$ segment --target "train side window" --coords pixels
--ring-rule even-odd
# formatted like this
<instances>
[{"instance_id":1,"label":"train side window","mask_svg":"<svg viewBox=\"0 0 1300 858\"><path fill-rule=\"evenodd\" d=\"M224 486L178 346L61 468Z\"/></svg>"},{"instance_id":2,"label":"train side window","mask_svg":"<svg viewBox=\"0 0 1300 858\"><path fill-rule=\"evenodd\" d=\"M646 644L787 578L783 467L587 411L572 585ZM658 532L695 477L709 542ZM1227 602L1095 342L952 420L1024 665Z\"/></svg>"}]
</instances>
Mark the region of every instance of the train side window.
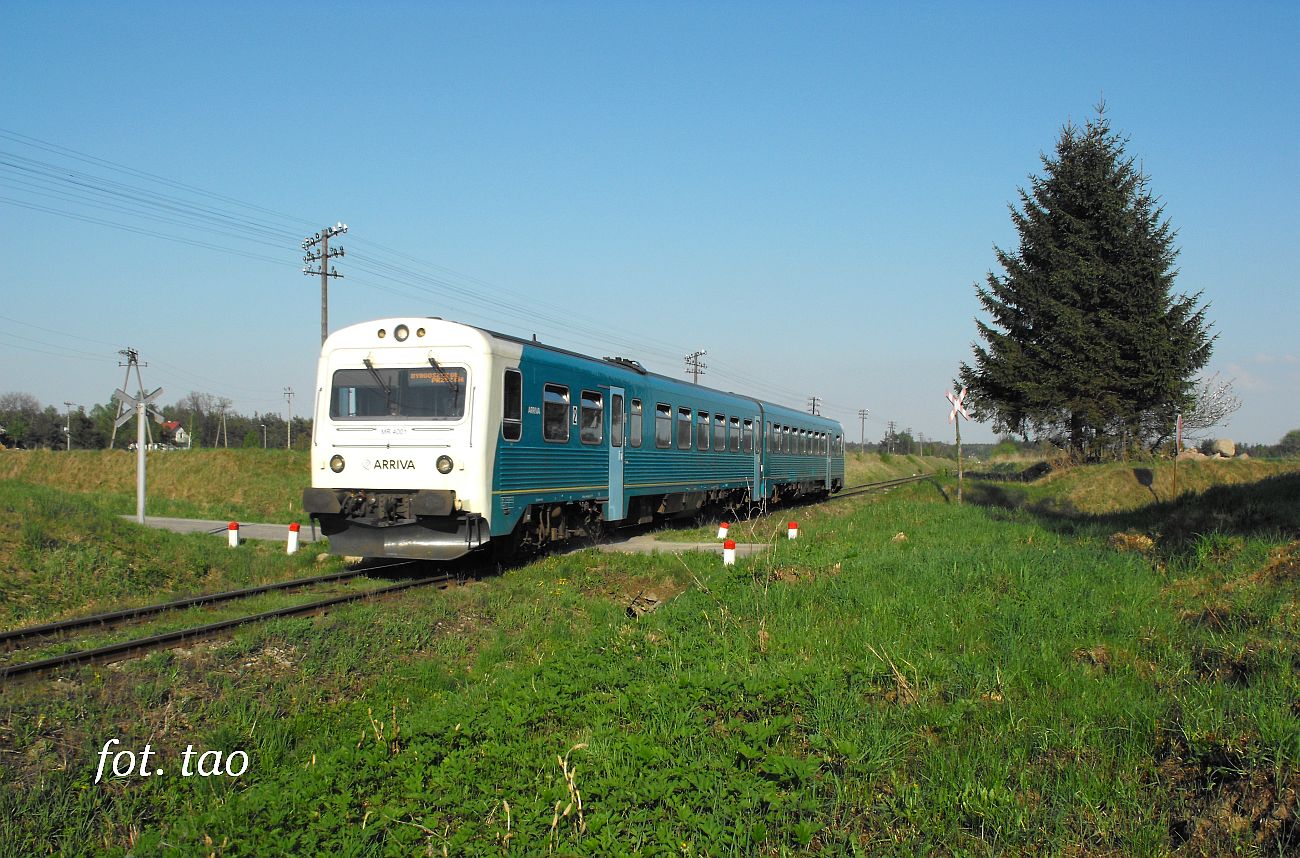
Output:
<instances>
[{"instance_id":1,"label":"train side window","mask_svg":"<svg viewBox=\"0 0 1300 858\"><path fill-rule=\"evenodd\" d=\"M738 417L731 417L729 420L729 448L731 452L739 452L741 446L740 421Z\"/></svg>"},{"instance_id":2,"label":"train side window","mask_svg":"<svg viewBox=\"0 0 1300 858\"><path fill-rule=\"evenodd\" d=\"M677 436L677 447L680 449L690 449L692 446L692 414L690 408L678 408Z\"/></svg>"},{"instance_id":3,"label":"train side window","mask_svg":"<svg viewBox=\"0 0 1300 858\"><path fill-rule=\"evenodd\" d=\"M708 412L700 411L697 416L698 420L697 435L698 451L708 451L710 444L710 416Z\"/></svg>"},{"instance_id":4,"label":"train side window","mask_svg":"<svg viewBox=\"0 0 1300 858\"><path fill-rule=\"evenodd\" d=\"M779 452L784 453L789 453L789 427L782 425L778 429L779 436L778 438Z\"/></svg>"},{"instance_id":5,"label":"train side window","mask_svg":"<svg viewBox=\"0 0 1300 858\"><path fill-rule=\"evenodd\" d=\"M770 421L764 423L765 429L764 438L763 442L765 450L769 453L773 452L772 429L772 425Z\"/></svg>"},{"instance_id":6,"label":"train side window","mask_svg":"<svg viewBox=\"0 0 1300 858\"><path fill-rule=\"evenodd\" d=\"M504 441L519 441L522 435L522 376L519 370L507 369L504 376L503 393L503 415L502 430Z\"/></svg>"},{"instance_id":7,"label":"train side window","mask_svg":"<svg viewBox=\"0 0 1300 858\"><path fill-rule=\"evenodd\" d=\"M655 443L657 448L670 448L672 444L672 406L660 403L656 407Z\"/></svg>"},{"instance_id":8,"label":"train side window","mask_svg":"<svg viewBox=\"0 0 1300 858\"><path fill-rule=\"evenodd\" d=\"M622 394L611 394L611 445L615 447L623 447L624 437L624 398Z\"/></svg>"},{"instance_id":9,"label":"train side window","mask_svg":"<svg viewBox=\"0 0 1300 858\"><path fill-rule=\"evenodd\" d=\"M714 415L714 429L713 450L717 452L725 451L726 447L726 416L721 414Z\"/></svg>"},{"instance_id":10,"label":"train side window","mask_svg":"<svg viewBox=\"0 0 1300 858\"><path fill-rule=\"evenodd\" d=\"M742 440L742 448L744 453L752 453L754 450L754 421L746 419L743 423Z\"/></svg>"},{"instance_id":11,"label":"train side window","mask_svg":"<svg viewBox=\"0 0 1300 858\"><path fill-rule=\"evenodd\" d=\"M641 400L637 399L632 399L630 403L629 446L635 448L639 448L642 442L643 424L643 405Z\"/></svg>"},{"instance_id":12,"label":"train side window","mask_svg":"<svg viewBox=\"0 0 1300 858\"><path fill-rule=\"evenodd\" d=\"M587 390L582 390L580 400L580 441L584 444L600 444L603 440L603 394Z\"/></svg>"},{"instance_id":13,"label":"train side window","mask_svg":"<svg viewBox=\"0 0 1300 858\"><path fill-rule=\"evenodd\" d=\"M543 406L543 436L545 441L554 442L567 442L569 438L569 407L570 397L569 390L566 386L548 383L544 385Z\"/></svg>"}]
</instances>

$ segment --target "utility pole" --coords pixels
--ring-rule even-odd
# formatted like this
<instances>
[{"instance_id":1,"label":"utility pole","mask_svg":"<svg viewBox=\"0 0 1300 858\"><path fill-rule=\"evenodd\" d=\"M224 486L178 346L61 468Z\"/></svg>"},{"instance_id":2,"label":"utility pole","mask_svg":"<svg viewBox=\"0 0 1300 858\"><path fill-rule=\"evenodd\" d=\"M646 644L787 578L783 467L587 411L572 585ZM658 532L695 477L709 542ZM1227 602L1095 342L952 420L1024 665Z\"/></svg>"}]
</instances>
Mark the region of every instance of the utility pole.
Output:
<instances>
[{"instance_id":1,"label":"utility pole","mask_svg":"<svg viewBox=\"0 0 1300 858\"><path fill-rule=\"evenodd\" d=\"M146 417L151 416L160 424L164 422L164 416L151 405L164 392L161 387L151 393L145 394L142 389L138 398L131 396L121 389L115 392L120 404L130 407L115 422L115 429L130 421L134 417L137 422L137 522L145 524L146 448Z\"/></svg>"},{"instance_id":2,"label":"utility pole","mask_svg":"<svg viewBox=\"0 0 1300 858\"><path fill-rule=\"evenodd\" d=\"M140 372L140 367L149 365L139 361L138 350L129 347L119 351L119 354L127 359L126 363L119 362L119 367L126 367L126 375L121 389L125 391L128 387L132 368L136 374L139 394L142 399L146 395ZM113 429L110 439L110 449L114 447L117 428L121 423L121 417L132 409L125 401L119 399L119 406L118 417ZM151 427L145 426L148 434L148 442L152 443Z\"/></svg>"},{"instance_id":3,"label":"utility pole","mask_svg":"<svg viewBox=\"0 0 1300 858\"><path fill-rule=\"evenodd\" d=\"M69 401L64 401L67 413L65 424L66 450L70 452L71 446L70 417L73 403Z\"/></svg>"},{"instance_id":4,"label":"utility pole","mask_svg":"<svg viewBox=\"0 0 1300 858\"><path fill-rule=\"evenodd\" d=\"M348 232L348 226L340 222L333 227L326 227L311 237L304 239L301 246L305 253L303 273L307 275L319 275L321 279L321 340L323 345L328 335L328 278L333 277L343 277L329 263L330 258L341 258L346 255L343 247L329 248L329 238ZM311 267L313 263L319 264L319 271ZM319 251L312 250L317 244L321 245Z\"/></svg>"},{"instance_id":5,"label":"utility pole","mask_svg":"<svg viewBox=\"0 0 1300 858\"><path fill-rule=\"evenodd\" d=\"M869 411L866 409L859 409L858 414L860 421L860 452L865 452L865 424Z\"/></svg>"},{"instance_id":6,"label":"utility pole","mask_svg":"<svg viewBox=\"0 0 1300 858\"><path fill-rule=\"evenodd\" d=\"M261 423L260 427L262 431L263 449L266 449L267 444L266 427L265 423Z\"/></svg>"},{"instance_id":7,"label":"utility pole","mask_svg":"<svg viewBox=\"0 0 1300 858\"><path fill-rule=\"evenodd\" d=\"M813 395L808 398L810 413L814 416L819 416L818 408L820 401L820 397Z\"/></svg>"},{"instance_id":8,"label":"utility pole","mask_svg":"<svg viewBox=\"0 0 1300 858\"><path fill-rule=\"evenodd\" d=\"M699 359L706 355L706 351L701 350L693 353L685 357L686 369L686 373L692 376L694 384L698 384L698 380L699 376L704 374L706 367Z\"/></svg>"},{"instance_id":9,"label":"utility pole","mask_svg":"<svg viewBox=\"0 0 1300 858\"><path fill-rule=\"evenodd\" d=\"M893 451L893 446L895 438L895 431L896 421L889 421L887 434L888 444L888 450L891 454Z\"/></svg>"},{"instance_id":10,"label":"utility pole","mask_svg":"<svg viewBox=\"0 0 1300 858\"><path fill-rule=\"evenodd\" d=\"M220 420L219 437L223 446L228 449L228 437L226 417L227 411L232 402L229 398L221 397L217 401L217 405L220 415Z\"/></svg>"},{"instance_id":11,"label":"utility pole","mask_svg":"<svg viewBox=\"0 0 1300 858\"><path fill-rule=\"evenodd\" d=\"M287 387L283 390L288 404L286 425L287 427L287 434L286 449L291 449L291 432L292 410L292 399L295 394L291 387Z\"/></svg>"}]
</instances>

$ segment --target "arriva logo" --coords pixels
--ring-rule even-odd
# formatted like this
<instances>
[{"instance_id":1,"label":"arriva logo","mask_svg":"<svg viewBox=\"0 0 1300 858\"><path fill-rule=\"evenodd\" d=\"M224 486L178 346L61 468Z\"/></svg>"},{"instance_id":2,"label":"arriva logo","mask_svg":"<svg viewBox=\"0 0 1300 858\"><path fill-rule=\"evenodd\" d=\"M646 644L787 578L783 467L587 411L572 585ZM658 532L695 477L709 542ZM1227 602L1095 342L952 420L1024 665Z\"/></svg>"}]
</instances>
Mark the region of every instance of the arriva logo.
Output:
<instances>
[{"instance_id":1,"label":"arriva logo","mask_svg":"<svg viewBox=\"0 0 1300 858\"><path fill-rule=\"evenodd\" d=\"M395 470L416 469L413 460L385 459L378 459L374 461L373 468L377 470L380 469L390 469Z\"/></svg>"}]
</instances>

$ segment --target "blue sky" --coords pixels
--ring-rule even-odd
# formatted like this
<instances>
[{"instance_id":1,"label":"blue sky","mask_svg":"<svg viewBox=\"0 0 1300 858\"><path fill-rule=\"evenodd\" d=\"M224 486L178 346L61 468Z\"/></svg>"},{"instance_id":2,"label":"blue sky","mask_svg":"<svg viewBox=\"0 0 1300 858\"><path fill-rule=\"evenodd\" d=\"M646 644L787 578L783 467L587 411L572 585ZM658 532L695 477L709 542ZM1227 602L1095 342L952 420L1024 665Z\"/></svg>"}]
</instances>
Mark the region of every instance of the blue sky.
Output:
<instances>
[{"instance_id":1,"label":"blue sky","mask_svg":"<svg viewBox=\"0 0 1300 858\"><path fill-rule=\"evenodd\" d=\"M943 396L975 337L975 286L994 264L993 245L1016 247L1007 208L1067 121L1085 122L1102 96L1179 233L1178 291L1204 294L1219 338L1208 370L1232 379L1244 405L1220 435L1269 443L1300 424L1299 241L1299 13L1295 4L1127 3L1057 4L679 3L104 4L11 2L0 9L0 391L27 391L48 404L105 402L122 379L115 350L135 346L168 403L194 390L229 396L243 413L285 410L284 387L295 389L294 413L308 408L319 341L319 280L301 275L301 238L339 219L351 225L331 291L331 328L392 314L440 315L597 354L629 354L656 371L681 375L685 353L707 349L705 383L798 406L815 394L856 440L858 408L868 408L867 438L880 438L888 421L930 437L951 438ZM974 425L963 440L992 440L991 428Z\"/></svg>"}]
</instances>

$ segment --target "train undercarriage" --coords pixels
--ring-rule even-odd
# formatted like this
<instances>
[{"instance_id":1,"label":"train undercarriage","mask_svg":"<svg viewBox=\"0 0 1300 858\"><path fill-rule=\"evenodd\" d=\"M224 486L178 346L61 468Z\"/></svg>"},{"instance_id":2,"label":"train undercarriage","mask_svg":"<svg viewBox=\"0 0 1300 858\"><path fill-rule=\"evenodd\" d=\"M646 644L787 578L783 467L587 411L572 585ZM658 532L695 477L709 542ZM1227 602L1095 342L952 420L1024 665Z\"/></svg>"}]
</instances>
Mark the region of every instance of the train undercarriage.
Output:
<instances>
[{"instance_id":1,"label":"train undercarriage","mask_svg":"<svg viewBox=\"0 0 1300 858\"><path fill-rule=\"evenodd\" d=\"M748 489L720 489L634 497L629 500L626 518L611 522L604 519L604 502L597 500L530 504L522 510L511 533L492 537L486 520L480 514L458 511L454 492L408 492L314 489L304 491L304 508L329 540L331 555L451 561L489 546L500 560L535 553L578 539L597 539L609 529L695 518L711 510L723 518L737 520L766 511L767 506L823 498L842 488L837 482L829 491L822 481L777 485L771 498L755 503Z\"/></svg>"}]
</instances>

